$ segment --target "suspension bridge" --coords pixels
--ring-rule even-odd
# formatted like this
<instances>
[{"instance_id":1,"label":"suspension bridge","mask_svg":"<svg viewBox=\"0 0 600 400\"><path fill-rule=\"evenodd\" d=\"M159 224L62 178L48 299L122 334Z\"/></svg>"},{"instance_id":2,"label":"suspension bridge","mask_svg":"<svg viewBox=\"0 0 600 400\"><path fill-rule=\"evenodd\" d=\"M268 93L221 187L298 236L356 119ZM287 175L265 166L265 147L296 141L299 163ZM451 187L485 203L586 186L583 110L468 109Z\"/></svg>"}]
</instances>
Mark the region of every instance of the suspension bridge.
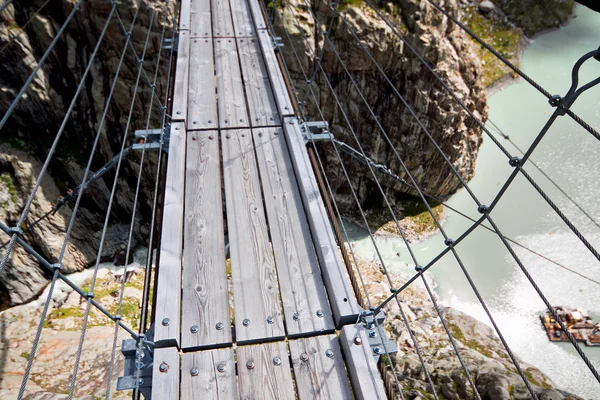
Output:
<instances>
[{"instance_id":1,"label":"suspension bridge","mask_svg":"<svg viewBox=\"0 0 600 400\"><path fill-rule=\"evenodd\" d=\"M533 143L517 157L511 154L454 91L413 43L403 36L387 14L368 0L364 1L417 58L443 88L504 153L514 170L489 206L481 203L443 152L428 129L363 43L336 3L325 2L327 23L319 22L311 4L307 4L323 47L315 49L315 69L306 71L283 23L285 40L275 34L272 22L282 22L282 11L300 25L294 10L288 5L268 8L257 0L183 0L165 14L154 77L146 71L145 58L156 10L147 6L149 21L144 49L135 49L130 40L142 5L140 0L128 29L114 2L84 75L85 79L111 20L117 20L125 39L122 54L81 184L55 205L48 215L70 201L73 211L57 262L49 262L27 242L27 232L44 218L25 224L36 193L67 123L61 125L36 183L15 226L0 225L10 238L5 244L0 269L7 267L14 248L19 245L52 274L48 300L58 279L66 282L87 301L68 399L74 395L90 308L96 308L114 322L115 329L106 397L111 397L111 379L121 330L131 336L119 348L127 359L117 389L132 389L135 397L162 399L216 398L221 399L367 399L404 398L402 375L389 361L396 345L383 327L386 305L397 304L423 368L430 395L439 397L401 301L406 289L418 279L424 284L475 398L481 398L473 376L474 366L466 364L424 274L447 253L455 258L486 313L531 397L537 399L538 393L511 350L457 251L457 245L480 226L496 234L555 318L555 310L514 251L513 244L597 284L595 280L527 248L501 232L491 213L516 176L523 175L597 260L600 254L525 170L526 163L555 120L563 115L573 119L588 133L600 140L600 134L569 108L582 92L600 83L600 78L579 85L578 73L583 63L600 61L600 48L582 56L573 69L573 85L565 96L553 96L433 0L427 2L537 89L557 109ZM473 224L458 238L449 238L432 209L429 201L442 201L422 190L350 73L328 33L337 17L396 95L472 198L482 217L470 220ZM133 150L141 154L126 255L130 253L145 152L158 151L151 226L139 333L123 323L121 313L125 283L124 273L117 313L111 313L94 300L94 285L123 158ZM345 166L349 159L367 167L414 262L415 275L404 282L394 282L369 230L391 293L382 301L371 298L345 231L321 155L314 149L331 144L365 226L370 226ZM90 182L101 178L110 169L116 169L90 291L82 290L61 272L63 257L82 196ZM444 238L447 248L428 263L418 261L379 180L383 174L416 191ZM377 127L376 132L392 150L401 169L394 171L367 155L321 62L326 51L336 58ZM121 151L104 168L93 173L90 168L124 58L129 52L137 63L137 76ZM341 142L329 126L311 82L324 80L355 144ZM139 86L146 84L152 90L145 127L133 135L142 142L129 144L131 117ZM24 396L50 302L46 300L18 397ZM54 46L53 41L0 122L1 130ZM600 380L598 372L558 317L556 319L590 373L590 379ZM165 59L168 64L164 99L157 94L159 64ZM289 63L297 63L307 87L299 88L290 78ZM83 79L64 118L67 122L83 86ZM285 59L279 49L289 45L296 59ZM154 109L159 109L159 128L149 126ZM312 103L319 115L308 115L307 103ZM152 250L156 250L156 268L152 279ZM162 165L166 163L166 177L161 179ZM594 217L575 205L596 224ZM78 12L79 0L71 13Z\"/></svg>"}]
</instances>

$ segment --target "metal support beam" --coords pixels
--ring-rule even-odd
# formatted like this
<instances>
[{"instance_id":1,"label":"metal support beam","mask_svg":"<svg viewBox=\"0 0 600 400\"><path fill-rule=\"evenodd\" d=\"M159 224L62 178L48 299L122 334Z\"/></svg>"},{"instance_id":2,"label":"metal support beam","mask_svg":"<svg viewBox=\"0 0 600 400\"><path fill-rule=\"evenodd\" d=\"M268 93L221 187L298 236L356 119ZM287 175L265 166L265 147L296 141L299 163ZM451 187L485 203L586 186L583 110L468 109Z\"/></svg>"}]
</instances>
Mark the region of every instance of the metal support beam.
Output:
<instances>
[{"instance_id":1,"label":"metal support beam","mask_svg":"<svg viewBox=\"0 0 600 400\"><path fill-rule=\"evenodd\" d=\"M325 141L333 139L333 134L329 130L328 121L308 121L301 124L300 127L303 139L305 144L309 142L316 141Z\"/></svg>"},{"instance_id":2,"label":"metal support beam","mask_svg":"<svg viewBox=\"0 0 600 400\"><path fill-rule=\"evenodd\" d=\"M154 345L147 339L153 337L153 325L146 333L144 338L137 340L130 339L122 341L121 351L125 358L124 372L122 376L118 378L117 385L117 391L138 389L146 400L151 400L151 393L153 369L153 365ZM139 367L139 377L138 374L138 365Z\"/></svg>"},{"instance_id":3,"label":"metal support beam","mask_svg":"<svg viewBox=\"0 0 600 400\"><path fill-rule=\"evenodd\" d=\"M145 148L148 151L157 151L161 149L168 154L169 149L170 129L170 125L166 125L164 130L159 128L155 129L141 130L136 130L133 135L142 142L131 145L132 150L140 151Z\"/></svg>"}]
</instances>

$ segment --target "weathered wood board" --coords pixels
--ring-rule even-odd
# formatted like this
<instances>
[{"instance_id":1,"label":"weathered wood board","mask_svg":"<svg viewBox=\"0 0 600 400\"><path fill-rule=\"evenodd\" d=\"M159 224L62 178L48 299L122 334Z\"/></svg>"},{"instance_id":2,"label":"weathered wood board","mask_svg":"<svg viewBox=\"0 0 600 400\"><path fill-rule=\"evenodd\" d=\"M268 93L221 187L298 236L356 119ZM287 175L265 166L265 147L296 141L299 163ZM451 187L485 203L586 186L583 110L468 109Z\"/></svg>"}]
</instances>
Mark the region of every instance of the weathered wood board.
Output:
<instances>
[{"instance_id":1,"label":"weathered wood board","mask_svg":"<svg viewBox=\"0 0 600 400\"><path fill-rule=\"evenodd\" d=\"M252 16L254 20L256 29L260 30L262 29L266 29L267 27L259 2L259 0L248 0L252 15Z\"/></svg>"},{"instance_id":2,"label":"weathered wood board","mask_svg":"<svg viewBox=\"0 0 600 400\"><path fill-rule=\"evenodd\" d=\"M238 400L238 394L236 380L236 372L233 348L188 353L184 353L181 357L181 400L194 400L198 399L209 400Z\"/></svg>"},{"instance_id":3,"label":"weathered wood board","mask_svg":"<svg viewBox=\"0 0 600 400\"><path fill-rule=\"evenodd\" d=\"M242 38L237 39L243 79L247 95L251 126L255 127L270 126L280 126L281 124L266 68L263 59L257 38Z\"/></svg>"},{"instance_id":4,"label":"weathered wood board","mask_svg":"<svg viewBox=\"0 0 600 400\"><path fill-rule=\"evenodd\" d=\"M228 288L225 255L225 248L219 151L219 140L217 131L188 132L185 207L184 254L182 304L182 322L181 345L183 349L221 346L231 344L231 332Z\"/></svg>"},{"instance_id":5,"label":"weathered wood board","mask_svg":"<svg viewBox=\"0 0 600 400\"><path fill-rule=\"evenodd\" d=\"M256 31L255 31L251 13L247 0L231 0L232 15L235 34L236 38L245 37L251 37L256 36Z\"/></svg>"},{"instance_id":6,"label":"weathered wood board","mask_svg":"<svg viewBox=\"0 0 600 400\"><path fill-rule=\"evenodd\" d=\"M211 0L195 0L192 2L191 13L191 20L190 33L192 38L197 37L203 37L205 38L212 37L211 7Z\"/></svg>"},{"instance_id":7,"label":"weathered wood board","mask_svg":"<svg viewBox=\"0 0 600 400\"><path fill-rule=\"evenodd\" d=\"M188 31L180 31L179 36L178 53L176 67L175 81L173 91L172 120L174 122L181 121L185 122L187 115L188 92L189 70L190 40Z\"/></svg>"},{"instance_id":8,"label":"weathered wood board","mask_svg":"<svg viewBox=\"0 0 600 400\"><path fill-rule=\"evenodd\" d=\"M294 113L287 87L273 49L271 38L267 30L259 30L258 36L268 73L275 97L280 115L283 116L292 116Z\"/></svg>"},{"instance_id":9,"label":"weathered wood board","mask_svg":"<svg viewBox=\"0 0 600 400\"><path fill-rule=\"evenodd\" d=\"M214 70L213 53L213 43L212 39L196 38L191 38L188 107L188 116L187 120L188 130L209 129L216 129L218 126L217 105Z\"/></svg>"},{"instance_id":10,"label":"weathered wood board","mask_svg":"<svg viewBox=\"0 0 600 400\"><path fill-rule=\"evenodd\" d=\"M180 11L179 30L181 31L188 30L190 26L191 1L192 0L181 0L180 5Z\"/></svg>"},{"instance_id":11,"label":"weathered wood board","mask_svg":"<svg viewBox=\"0 0 600 400\"><path fill-rule=\"evenodd\" d=\"M228 230L230 246L231 267L235 320L236 339L239 343L284 337L284 332L281 311L279 305L277 277L269 238L253 144L250 130L228 130L221 133Z\"/></svg>"},{"instance_id":12,"label":"weathered wood board","mask_svg":"<svg viewBox=\"0 0 600 400\"><path fill-rule=\"evenodd\" d=\"M272 241L279 281L281 297L284 311L288 337L299 336L334 330L334 324L313 245L309 227L283 133L282 128L261 128L252 130L253 134Z\"/></svg>"},{"instance_id":13,"label":"weathered wood board","mask_svg":"<svg viewBox=\"0 0 600 400\"><path fill-rule=\"evenodd\" d=\"M215 60L217 79L218 109L219 111L219 126L221 129L228 128L237 128L250 127L249 122L239 63L239 59L235 39L228 39L214 39L215 53Z\"/></svg>"},{"instance_id":14,"label":"weathered wood board","mask_svg":"<svg viewBox=\"0 0 600 400\"><path fill-rule=\"evenodd\" d=\"M156 318L154 340L157 346L168 346L179 345L180 331L181 273L181 265L183 241L186 146L186 132L184 124L175 122L171 127L171 131L165 188L162 231L157 282L155 318Z\"/></svg>"},{"instance_id":15,"label":"weathered wood board","mask_svg":"<svg viewBox=\"0 0 600 400\"><path fill-rule=\"evenodd\" d=\"M258 345L244 346L238 347L237 351L238 373L238 381L240 396L241 399L282 400L294 400L295 396L287 350L285 342L277 342L275 343L265 343Z\"/></svg>"},{"instance_id":16,"label":"weathered wood board","mask_svg":"<svg viewBox=\"0 0 600 400\"><path fill-rule=\"evenodd\" d=\"M312 234L313 239L334 317L334 322L338 328L345 324L355 322L361 310L356 300L345 265L340 255L332 228L329 222L328 217L305 146L298 123L296 118L285 118L283 126L291 158L300 187L300 191Z\"/></svg>"},{"instance_id":17,"label":"weathered wood board","mask_svg":"<svg viewBox=\"0 0 600 400\"><path fill-rule=\"evenodd\" d=\"M152 383L152 394L153 398L164 400L179 400L179 389L180 368L179 355L177 349L173 347L167 348L156 348L154 351L153 368ZM163 371L161 371L161 364L163 367Z\"/></svg>"},{"instance_id":18,"label":"weathered wood board","mask_svg":"<svg viewBox=\"0 0 600 400\"><path fill-rule=\"evenodd\" d=\"M369 344L367 334L365 328L361 325L346 325L341 329L340 339L346 360L346 364L355 395L356 400L373 400L378 399L385 400L387 397L381 375L377 367L375 359L372 354L372 350ZM355 339L360 337L360 343Z\"/></svg>"},{"instance_id":19,"label":"weathered wood board","mask_svg":"<svg viewBox=\"0 0 600 400\"><path fill-rule=\"evenodd\" d=\"M349 380L344 365L344 361L338 340L337 335L325 335L289 341L289 343L294 373L298 394L300 400L308 399L339 400L353 399Z\"/></svg>"},{"instance_id":20,"label":"weathered wood board","mask_svg":"<svg viewBox=\"0 0 600 400\"><path fill-rule=\"evenodd\" d=\"M211 0L212 8L213 37L218 38L230 37L230 38L235 36L230 5L229 0Z\"/></svg>"}]
</instances>

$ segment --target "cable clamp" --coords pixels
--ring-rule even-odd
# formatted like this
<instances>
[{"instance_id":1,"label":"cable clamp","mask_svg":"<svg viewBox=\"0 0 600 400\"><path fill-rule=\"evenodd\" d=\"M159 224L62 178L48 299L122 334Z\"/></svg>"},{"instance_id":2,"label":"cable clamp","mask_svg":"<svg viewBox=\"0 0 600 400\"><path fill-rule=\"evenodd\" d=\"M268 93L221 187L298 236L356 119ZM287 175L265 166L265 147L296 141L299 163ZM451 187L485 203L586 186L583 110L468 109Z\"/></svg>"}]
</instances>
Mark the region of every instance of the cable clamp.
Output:
<instances>
[{"instance_id":1,"label":"cable clamp","mask_svg":"<svg viewBox=\"0 0 600 400\"><path fill-rule=\"evenodd\" d=\"M93 299L95 296L93 292L91 291L86 293L85 294L85 298L89 300Z\"/></svg>"},{"instance_id":2,"label":"cable clamp","mask_svg":"<svg viewBox=\"0 0 600 400\"><path fill-rule=\"evenodd\" d=\"M9 234L15 234L19 236L22 236L23 234L23 230L19 227L12 227L7 230L11 233Z\"/></svg>"},{"instance_id":3,"label":"cable clamp","mask_svg":"<svg viewBox=\"0 0 600 400\"><path fill-rule=\"evenodd\" d=\"M513 167L519 167L517 166L521 165L521 159L517 157L512 157L509 161L509 165Z\"/></svg>"},{"instance_id":4,"label":"cable clamp","mask_svg":"<svg viewBox=\"0 0 600 400\"><path fill-rule=\"evenodd\" d=\"M62 270L63 266L61 263L53 263L55 264L51 264L52 269L56 271L57 269L58 271Z\"/></svg>"}]
</instances>

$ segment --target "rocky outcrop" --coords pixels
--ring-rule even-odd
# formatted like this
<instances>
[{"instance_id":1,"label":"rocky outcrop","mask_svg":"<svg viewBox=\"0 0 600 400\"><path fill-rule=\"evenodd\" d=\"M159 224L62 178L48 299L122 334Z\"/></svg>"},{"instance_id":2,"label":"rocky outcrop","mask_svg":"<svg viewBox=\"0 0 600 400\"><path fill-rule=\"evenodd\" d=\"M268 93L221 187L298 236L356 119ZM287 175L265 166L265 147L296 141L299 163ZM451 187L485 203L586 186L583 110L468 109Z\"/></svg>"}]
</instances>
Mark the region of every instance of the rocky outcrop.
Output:
<instances>
[{"instance_id":1,"label":"rocky outcrop","mask_svg":"<svg viewBox=\"0 0 600 400\"><path fill-rule=\"evenodd\" d=\"M324 76L318 72L311 84L335 137L357 148L352 129L367 153L377 162L386 165L402 177L407 177L391 147L383 136L359 94L360 90L390 138L393 145L418 184L427 192L436 196L446 196L459 188L459 182L432 143L357 42L344 22L338 16L332 23L330 38L357 85L356 89L330 46L326 44L322 65L351 123L351 129L337 105ZM467 180L473 176L476 157L481 141L481 133L469 117L384 22L365 4L350 2L340 12L359 33L363 43L413 109L462 177ZM402 0L391 3L377 3L391 15L408 41L414 44L471 110L484 122L487 118L486 94L480 82L481 64L470 41L466 39L464 33L424 1ZM285 27L290 33L294 45L286 44L283 50L300 96L304 97L306 83L302 69L311 75L316 66L316 61L324 42L323 36L304 0L285 0L281 11ZM363 207L371 209L385 206L383 198L367 168L349 157L344 157L344 162ZM326 162L326 169L341 208L352 214L356 209L342 170L330 144L319 145ZM416 191L378 174L384 183L386 193L393 203L399 203L405 194L416 195ZM323 29L329 24L332 11L326 3L317 1L313 9ZM310 94L307 103L307 114L314 118L320 115ZM455 1L444 1L444 7L455 13L459 10ZM298 52L302 66L294 61L293 46Z\"/></svg>"},{"instance_id":2,"label":"rocky outcrop","mask_svg":"<svg viewBox=\"0 0 600 400\"><path fill-rule=\"evenodd\" d=\"M111 2L104 0L81 1L80 8L2 130L0 147L0 220L11 227L16 223L80 81L111 9ZM81 182L117 68L126 39L115 15L112 20L69 119L47 174L35 196L25 227L52 209L52 204ZM6 111L76 3L69 0L58 0L34 17L25 29L20 29L44 2L37 1L13 2L0 14L0 48L3 62L0 66L0 116ZM116 172L112 170L86 189L62 263L66 272L79 271L95 262L110 191ZM91 172L96 171L120 151L137 72L137 63L130 48L123 65L91 165ZM17 248L0 277L0 308L29 301L43 289L49 276L33 259ZM112 213L112 222L100 260L112 260L126 242L140 155L134 154L124 158ZM140 56L144 45L151 9L156 11L144 65L148 75L152 80L160 46L160 37L167 5L161 1L143 0L131 41ZM26 239L41 254L54 263L60 254L66 229L72 214L72 201L42 223L27 231ZM155 169L155 155L147 155L137 215L134 245L147 236ZM151 89L141 83L134 109L131 130L145 128ZM117 9L126 27L130 25L138 1L126 0L118 3ZM156 89L160 97L164 98L168 63L163 60ZM155 102L151 127L156 127L163 112ZM8 238L0 234L0 240L3 244Z\"/></svg>"},{"instance_id":3,"label":"rocky outcrop","mask_svg":"<svg viewBox=\"0 0 600 400\"><path fill-rule=\"evenodd\" d=\"M521 28L526 35L530 37L544 30L558 27L565 23L572 14L574 6L574 0L552 0L541 2L533 0L526 1L518 0L494 0L496 5L512 23Z\"/></svg>"},{"instance_id":4,"label":"rocky outcrop","mask_svg":"<svg viewBox=\"0 0 600 400\"><path fill-rule=\"evenodd\" d=\"M482 399L506 400L513 399L531 399L530 394L500 341L491 328L479 321L455 309L439 305L440 313L444 318L455 341L460 354ZM418 344L425 364L440 398L453 399L476 399L474 392L469 383L434 306L425 289L414 283L399 296L411 330ZM432 398L423 367L417 355L415 345L411 338L396 302L391 301L386 308L385 330L396 343L399 351L391 357L396 372L406 398L410 400ZM527 379L540 399L579 399L581 398L555 388L549 378L536 368L519 360L520 365ZM377 304L389 294L386 278L378 265L359 260L362 275L367 282L368 293ZM404 281L399 274L392 273L391 279L399 285Z\"/></svg>"}]
</instances>

